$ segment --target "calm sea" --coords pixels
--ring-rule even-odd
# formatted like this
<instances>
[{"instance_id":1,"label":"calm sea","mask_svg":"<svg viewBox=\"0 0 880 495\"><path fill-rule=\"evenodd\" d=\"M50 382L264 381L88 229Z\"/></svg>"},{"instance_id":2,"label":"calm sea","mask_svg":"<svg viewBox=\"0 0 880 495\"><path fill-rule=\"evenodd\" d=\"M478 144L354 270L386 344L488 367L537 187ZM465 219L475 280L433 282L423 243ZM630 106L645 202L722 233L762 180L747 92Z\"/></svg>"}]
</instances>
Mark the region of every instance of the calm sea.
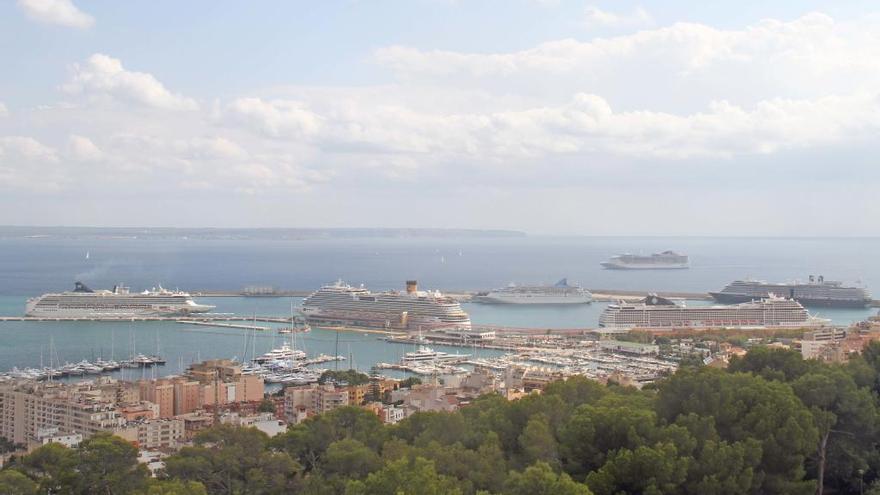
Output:
<instances>
[{"instance_id":1,"label":"calm sea","mask_svg":"<svg viewBox=\"0 0 880 495\"><path fill-rule=\"evenodd\" d=\"M70 289L76 279L99 289L123 282L137 291L161 284L169 288L237 290L249 285L264 285L287 289L313 289L339 278L377 290L401 288L405 279L418 279L422 287L446 290L479 290L517 283L552 283L563 277L589 288L702 292L719 289L731 280L747 277L776 281L805 280L809 274L823 274L828 279L864 284L880 292L880 239L648 238L597 237L560 238L534 237L452 239L448 238L320 240L207 240L0 238L0 315L21 315L26 297ZM244 331L195 327L172 323L64 323L0 322L0 369L39 365L41 352L48 363L48 343L52 340L62 361L127 356L131 350L155 352L157 346L169 363L159 373L174 373L197 358L242 356L246 353ZM595 327L604 303L575 307L525 307L466 304L467 309L476 323L531 327ZM693 266L688 270L630 272L602 270L598 263L619 252L648 253L670 248L690 255ZM356 368L367 369L377 361L395 361L408 348L359 333L342 333L338 352L353 355ZM216 298L205 300L222 312L287 315L290 307L290 298ZM304 342L308 353L333 353L336 348L336 332L315 329ZM877 310L824 310L818 313L842 324L863 319ZM267 334L257 336L256 353L262 353L281 341Z\"/></svg>"}]
</instances>

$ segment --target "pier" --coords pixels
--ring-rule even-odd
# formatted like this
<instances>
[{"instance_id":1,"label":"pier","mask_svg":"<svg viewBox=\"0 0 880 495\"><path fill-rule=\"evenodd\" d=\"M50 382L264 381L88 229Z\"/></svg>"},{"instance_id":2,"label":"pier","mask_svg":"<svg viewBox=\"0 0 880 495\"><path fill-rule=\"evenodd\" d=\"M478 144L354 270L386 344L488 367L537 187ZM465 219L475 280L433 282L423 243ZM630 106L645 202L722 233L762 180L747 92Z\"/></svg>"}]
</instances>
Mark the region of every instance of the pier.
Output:
<instances>
[{"instance_id":1,"label":"pier","mask_svg":"<svg viewBox=\"0 0 880 495\"><path fill-rule=\"evenodd\" d=\"M201 321L181 320L177 320L176 323L183 324L202 326L225 328L242 329L247 330L266 331L272 329L270 327L251 325L227 323L212 321Z\"/></svg>"}]
</instances>

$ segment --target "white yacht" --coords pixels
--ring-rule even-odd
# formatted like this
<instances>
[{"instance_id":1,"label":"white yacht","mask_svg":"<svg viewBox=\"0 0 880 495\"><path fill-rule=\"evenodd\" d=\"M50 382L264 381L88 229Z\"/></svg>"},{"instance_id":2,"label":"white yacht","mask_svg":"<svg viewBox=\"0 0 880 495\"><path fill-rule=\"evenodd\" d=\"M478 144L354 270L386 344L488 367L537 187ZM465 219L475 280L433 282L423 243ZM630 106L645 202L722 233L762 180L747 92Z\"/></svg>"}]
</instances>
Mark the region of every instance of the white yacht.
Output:
<instances>
[{"instance_id":1,"label":"white yacht","mask_svg":"<svg viewBox=\"0 0 880 495\"><path fill-rule=\"evenodd\" d=\"M52 318L117 318L177 316L208 312L216 306L197 304L187 292L171 291L161 287L136 293L130 292L129 288L120 285L114 286L112 290L93 290L80 282L76 282L74 290L61 293L51 293L30 299L26 302L26 316Z\"/></svg>"},{"instance_id":2,"label":"white yacht","mask_svg":"<svg viewBox=\"0 0 880 495\"><path fill-rule=\"evenodd\" d=\"M280 348L273 349L256 358L255 361L259 363L265 362L287 360L297 360L304 359L306 356L305 352L291 347L288 343L284 343Z\"/></svg>"},{"instance_id":3,"label":"white yacht","mask_svg":"<svg viewBox=\"0 0 880 495\"><path fill-rule=\"evenodd\" d=\"M416 351L405 353L401 361L404 364L408 364L424 362L434 363L458 360L465 359L471 356L466 354L451 354L440 351L436 351L429 347L420 345Z\"/></svg>"},{"instance_id":4,"label":"white yacht","mask_svg":"<svg viewBox=\"0 0 880 495\"><path fill-rule=\"evenodd\" d=\"M475 300L488 303L517 304L583 304L592 302L592 293L577 285L569 285L567 279L564 278L552 286L543 286L511 285L507 287L493 290L484 295L478 296Z\"/></svg>"}]
</instances>

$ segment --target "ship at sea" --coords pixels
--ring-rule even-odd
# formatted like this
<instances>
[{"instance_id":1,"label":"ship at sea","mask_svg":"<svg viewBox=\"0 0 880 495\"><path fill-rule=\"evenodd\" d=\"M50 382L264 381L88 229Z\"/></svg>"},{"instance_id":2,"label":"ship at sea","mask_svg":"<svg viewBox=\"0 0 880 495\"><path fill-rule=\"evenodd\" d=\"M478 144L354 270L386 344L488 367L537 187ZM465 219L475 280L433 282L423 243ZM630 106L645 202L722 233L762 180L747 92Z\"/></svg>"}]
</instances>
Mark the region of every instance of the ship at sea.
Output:
<instances>
[{"instance_id":1,"label":"ship at sea","mask_svg":"<svg viewBox=\"0 0 880 495\"><path fill-rule=\"evenodd\" d=\"M504 288L496 289L484 294L479 294L473 298L476 302L510 304L583 304L592 302L592 293L577 285L569 285L567 279L563 279L551 286L510 285Z\"/></svg>"},{"instance_id":2,"label":"ship at sea","mask_svg":"<svg viewBox=\"0 0 880 495\"><path fill-rule=\"evenodd\" d=\"M457 329L468 329L471 325L469 316L462 308L459 302L436 291L419 291L416 280L406 281L406 291L372 292L362 286L354 287L339 281L334 284L322 287L304 300L302 306L302 313L310 324L316 326L345 326L404 330Z\"/></svg>"},{"instance_id":3,"label":"ship at sea","mask_svg":"<svg viewBox=\"0 0 880 495\"><path fill-rule=\"evenodd\" d=\"M687 255L683 255L671 250L667 250L660 253L655 253L648 256L644 255L624 254L612 256L609 260L602 262L600 265L607 269L630 270L673 269L685 269L689 268L689 259Z\"/></svg>"},{"instance_id":4,"label":"ship at sea","mask_svg":"<svg viewBox=\"0 0 880 495\"><path fill-rule=\"evenodd\" d=\"M865 288L853 286L845 286L841 282L825 280L821 275L817 277L810 275L807 283L798 282L786 283L769 283L761 281L745 280L733 281L718 292L709 293L715 300L721 303L733 303L744 302L768 297L772 294L796 300L805 306L812 307L834 307L863 308L872 304L872 298L870 294Z\"/></svg>"},{"instance_id":5,"label":"ship at sea","mask_svg":"<svg viewBox=\"0 0 880 495\"><path fill-rule=\"evenodd\" d=\"M134 293L127 287L120 285L114 286L112 290L93 290L80 282L76 282L74 290L60 293L51 293L29 299L26 304L25 316L34 317L65 318L121 318L181 316L198 313L205 313L212 310L215 306L196 303L188 293L179 291L171 291L161 287Z\"/></svg>"},{"instance_id":6,"label":"ship at sea","mask_svg":"<svg viewBox=\"0 0 880 495\"><path fill-rule=\"evenodd\" d=\"M626 330L637 328L651 329L694 328L754 328L769 327L794 328L822 326L830 321L814 317L797 301L773 296L763 299L732 305L688 306L651 294L641 301L633 303L622 302L609 305L599 317L599 326L604 328Z\"/></svg>"}]
</instances>

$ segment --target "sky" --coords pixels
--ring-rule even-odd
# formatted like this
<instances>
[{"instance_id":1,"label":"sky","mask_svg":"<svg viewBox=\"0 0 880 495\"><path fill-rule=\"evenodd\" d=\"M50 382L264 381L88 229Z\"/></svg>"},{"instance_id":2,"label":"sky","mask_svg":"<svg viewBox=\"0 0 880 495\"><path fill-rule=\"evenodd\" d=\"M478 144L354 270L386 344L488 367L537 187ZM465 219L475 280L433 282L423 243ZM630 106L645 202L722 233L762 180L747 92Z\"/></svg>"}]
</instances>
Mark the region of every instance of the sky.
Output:
<instances>
[{"instance_id":1,"label":"sky","mask_svg":"<svg viewBox=\"0 0 880 495\"><path fill-rule=\"evenodd\" d=\"M411 227L516 229L534 234L637 235L876 236L880 217L880 5L873 1L577 1L573 0L225 1L9 0L0 6L0 225L219 227Z\"/></svg>"}]
</instances>

